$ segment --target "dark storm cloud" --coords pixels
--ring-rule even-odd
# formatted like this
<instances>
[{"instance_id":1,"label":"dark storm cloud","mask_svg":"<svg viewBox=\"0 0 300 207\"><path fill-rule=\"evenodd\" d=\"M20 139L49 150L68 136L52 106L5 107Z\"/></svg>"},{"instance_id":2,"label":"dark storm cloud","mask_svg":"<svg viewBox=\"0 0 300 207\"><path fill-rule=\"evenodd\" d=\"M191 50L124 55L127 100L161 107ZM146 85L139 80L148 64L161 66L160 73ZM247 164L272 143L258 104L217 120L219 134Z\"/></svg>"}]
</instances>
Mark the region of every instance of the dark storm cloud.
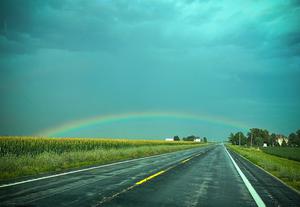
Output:
<instances>
[{"instance_id":1,"label":"dark storm cloud","mask_svg":"<svg viewBox=\"0 0 300 207\"><path fill-rule=\"evenodd\" d=\"M137 48L151 45L160 48L167 48L176 49L202 47L214 45L228 45L232 44L251 49L263 49L267 46L284 51L288 46L290 55L299 52L299 23L296 23L298 17L299 5L292 2L268 7L258 12L253 12L253 16L248 16L252 12L240 7L229 10L220 3L212 3L205 1L188 1L184 2L162 1L145 2L136 1L15 1L2 1L0 16L2 26L0 43L2 53L26 53L42 48L62 49L80 51L113 50L123 47ZM275 35L271 30L284 30L285 26L291 27L290 31L286 31ZM291 25L281 25L288 21ZM233 6L229 3L227 7ZM257 5L257 10L261 9Z\"/></svg>"},{"instance_id":2,"label":"dark storm cloud","mask_svg":"<svg viewBox=\"0 0 300 207\"><path fill-rule=\"evenodd\" d=\"M1 117L9 117L0 129L14 131L17 126L24 126L20 131L32 132L36 128L45 128L51 125L87 117L97 114L169 109L197 113L205 112L253 123L260 119L262 126L283 127L279 118L275 121L274 116L279 114L286 120L290 120L290 129L295 127L299 112L282 116L286 112L290 112L299 106L300 100L298 95L300 73L299 69L300 35L300 7L298 1L278 1L274 2L256 1L215 1L189 0L185 1L169 0L142 1L136 0L95 0L91 1L77 0L72 1L52 0L2 0L0 5L0 94L5 98L0 109ZM46 114L42 120L40 114ZM250 114L244 112L250 110Z\"/></svg>"},{"instance_id":3,"label":"dark storm cloud","mask_svg":"<svg viewBox=\"0 0 300 207\"><path fill-rule=\"evenodd\" d=\"M69 4L51 1L51 3L44 1L5 1L1 7L1 22L2 26L1 33L1 44L7 51L16 52L25 52L42 48L51 48L71 50L88 50L107 48L117 44L117 40L115 32L111 28L113 24L114 20L107 16L106 13L102 7L97 7L98 15L94 16L93 6L83 4Z\"/></svg>"},{"instance_id":4,"label":"dark storm cloud","mask_svg":"<svg viewBox=\"0 0 300 207\"><path fill-rule=\"evenodd\" d=\"M139 46L139 37L145 35L151 40L155 41L155 37L150 37L158 35L157 31L161 30L160 25L155 21L162 21L166 18L170 20L172 12L167 7L168 5L160 4L157 6L146 3L140 3L136 4L123 1L119 1L109 4L104 1L73 1L69 2L55 1L20 1L3 1L1 8L1 46L6 53L14 53L26 52L42 48L62 49L71 50L86 50L90 51L97 50L109 50L124 46L132 45L136 41ZM148 9L141 8L146 5Z\"/></svg>"}]
</instances>

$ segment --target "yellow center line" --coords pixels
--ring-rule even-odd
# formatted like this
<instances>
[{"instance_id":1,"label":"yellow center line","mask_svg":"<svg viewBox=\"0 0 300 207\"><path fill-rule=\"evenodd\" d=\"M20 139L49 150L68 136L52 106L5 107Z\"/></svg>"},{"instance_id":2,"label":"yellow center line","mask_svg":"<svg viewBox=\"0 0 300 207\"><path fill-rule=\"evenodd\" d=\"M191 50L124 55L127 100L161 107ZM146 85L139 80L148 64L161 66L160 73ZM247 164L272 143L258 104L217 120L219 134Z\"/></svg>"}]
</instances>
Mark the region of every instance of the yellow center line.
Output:
<instances>
[{"instance_id":1,"label":"yellow center line","mask_svg":"<svg viewBox=\"0 0 300 207\"><path fill-rule=\"evenodd\" d=\"M189 158L187 159L184 160L180 162L183 163L184 163L192 159L193 158Z\"/></svg>"},{"instance_id":2,"label":"yellow center line","mask_svg":"<svg viewBox=\"0 0 300 207\"><path fill-rule=\"evenodd\" d=\"M152 178L156 177L161 174L167 171L163 170L161 171L159 171L159 172L152 175L140 181L136 182L136 185L139 185L148 181L149 180L154 179Z\"/></svg>"},{"instance_id":3,"label":"yellow center line","mask_svg":"<svg viewBox=\"0 0 300 207\"><path fill-rule=\"evenodd\" d=\"M158 172L152 175L147 177L147 178L141 180L135 183L135 185L140 185L160 175L168 171L173 168L174 168L179 165L189 161L190 160L200 155L201 154L197 154L197 155L191 157L184 160L179 163L172 166L164 170Z\"/></svg>"},{"instance_id":4,"label":"yellow center line","mask_svg":"<svg viewBox=\"0 0 300 207\"><path fill-rule=\"evenodd\" d=\"M109 197L104 198L103 200L99 202L96 206L98 206L104 203L113 199L121 194L126 192L136 187L137 186L142 184L164 173L186 162L204 153L200 153L196 155L195 155L180 162L169 167L154 174L146 178L135 183L135 185L133 185L127 188L122 191L115 194Z\"/></svg>"}]
</instances>

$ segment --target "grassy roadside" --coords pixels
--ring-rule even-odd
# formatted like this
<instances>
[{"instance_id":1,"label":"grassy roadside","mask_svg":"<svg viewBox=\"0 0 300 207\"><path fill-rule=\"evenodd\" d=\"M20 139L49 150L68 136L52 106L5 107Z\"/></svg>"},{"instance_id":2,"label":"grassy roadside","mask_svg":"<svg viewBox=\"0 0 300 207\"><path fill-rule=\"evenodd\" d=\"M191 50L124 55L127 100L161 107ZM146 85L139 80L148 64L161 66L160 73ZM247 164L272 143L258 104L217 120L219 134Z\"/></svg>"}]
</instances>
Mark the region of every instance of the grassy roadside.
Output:
<instances>
[{"instance_id":1,"label":"grassy roadside","mask_svg":"<svg viewBox=\"0 0 300 207\"><path fill-rule=\"evenodd\" d=\"M280 157L285 158L290 160L294 160L300 162L300 148L292 147L268 147L266 148L262 148L261 150L266 153Z\"/></svg>"},{"instance_id":2,"label":"grassy roadside","mask_svg":"<svg viewBox=\"0 0 300 207\"><path fill-rule=\"evenodd\" d=\"M192 142L175 142L155 141L141 140L143 141L129 140L97 139L73 138L54 138L12 137L0 137L0 181L17 178L25 176L31 176L51 172L60 172L65 170L94 165L98 165L110 163L118 161L155 155L170 152L192 148L201 146L205 146L205 144L196 144Z\"/></svg>"},{"instance_id":3,"label":"grassy roadside","mask_svg":"<svg viewBox=\"0 0 300 207\"><path fill-rule=\"evenodd\" d=\"M265 153L259 149L242 147L230 145L225 145L228 147L246 158L257 165L261 167L272 174L281 180L288 185L294 188L299 191L300 189L300 162L296 161L290 160L276 156Z\"/></svg>"}]
</instances>

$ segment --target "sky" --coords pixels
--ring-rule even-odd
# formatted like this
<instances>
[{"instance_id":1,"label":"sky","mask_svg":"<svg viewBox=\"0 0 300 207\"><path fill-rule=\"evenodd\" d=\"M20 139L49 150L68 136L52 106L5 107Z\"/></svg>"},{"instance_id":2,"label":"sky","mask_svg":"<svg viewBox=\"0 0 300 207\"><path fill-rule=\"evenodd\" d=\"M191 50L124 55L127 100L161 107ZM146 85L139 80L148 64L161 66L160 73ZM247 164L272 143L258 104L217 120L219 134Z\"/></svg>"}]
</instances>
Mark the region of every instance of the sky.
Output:
<instances>
[{"instance_id":1,"label":"sky","mask_svg":"<svg viewBox=\"0 0 300 207\"><path fill-rule=\"evenodd\" d=\"M194 135L219 140L226 139L230 132L245 131L253 127L268 129L269 131L286 135L300 128L300 2L286 0L278 1L231 1L187 0L183 1L165 0L142 1L138 0L123 0L113 1L107 0L75 1L47 0L40 1L28 0L1 0L0 8L0 135L32 135L74 137L106 137L144 139L162 139L166 137ZM106 116L124 117L105 121ZM92 122L95 116L104 121Z\"/></svg>"}]
</instances>

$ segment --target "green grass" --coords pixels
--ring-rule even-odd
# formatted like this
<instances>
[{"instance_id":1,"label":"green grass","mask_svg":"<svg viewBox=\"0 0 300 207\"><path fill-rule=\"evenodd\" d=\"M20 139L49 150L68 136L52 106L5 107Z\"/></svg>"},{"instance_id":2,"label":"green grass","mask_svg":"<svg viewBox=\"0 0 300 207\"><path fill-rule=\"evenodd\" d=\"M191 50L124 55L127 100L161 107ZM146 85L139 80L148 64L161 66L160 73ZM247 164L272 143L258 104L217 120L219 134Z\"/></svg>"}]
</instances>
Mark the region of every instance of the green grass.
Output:
<instances>
[{"instance_id":1,"label":"green grass","mask_svg":"<svg viewBox=\"0 0 300 207\"><path fill-rule=\"evenodd\" d=\"M177 142L155 141L150 140L100 139L74 138L46 138L24 137L0 137L0 180L3 180L36 175L43 173L56 172L60 172L69 169L73 169L88 166L105 164L123 160L136 158L159 154L196 147L205 146L202 144L191 142Z\"/></svg>"},{"instance_id":2,"label":"green grass","mask_svg":"<svg viewBox=\"0 0 300 207\"><path fill-rule=\"evenodd\" d=\"M262 148L262 151L269 154L277 156L288 159L298 161L300 161L300 148L292 147L269 147L265 148Z\"/></svg>"},{"instance_id":3,"label":"green grass","mask_svg":"<svg viewBox=\"0 0 300 207\"><path fill-rule=\"evenodd\" d=\"M227 145L229 148L236 152L240 154L252 162L261 167L275 176L283 181L283 182L299 191L300 189L300 162L283 158L276 156L268 154L257 148L252 148L242 147L231 145Z\"/></svg>"}]
</instances>

